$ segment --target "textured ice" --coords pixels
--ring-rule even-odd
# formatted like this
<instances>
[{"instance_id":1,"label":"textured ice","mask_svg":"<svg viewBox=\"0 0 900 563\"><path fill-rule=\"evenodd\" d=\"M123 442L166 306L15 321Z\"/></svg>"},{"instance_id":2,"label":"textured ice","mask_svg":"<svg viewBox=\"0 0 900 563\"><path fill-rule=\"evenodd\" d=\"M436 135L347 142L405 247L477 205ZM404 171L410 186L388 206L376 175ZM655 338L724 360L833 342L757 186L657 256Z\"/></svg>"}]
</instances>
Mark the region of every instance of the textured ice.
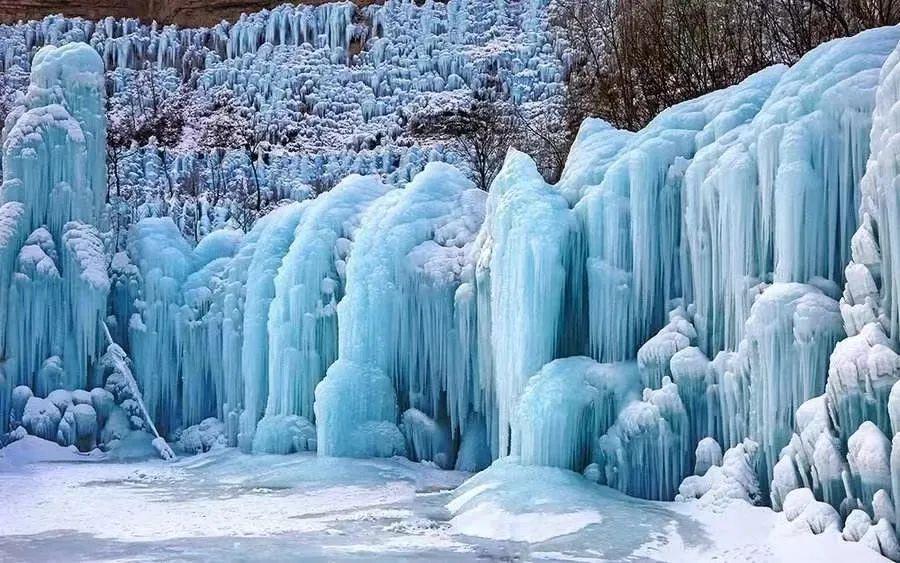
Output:
<instances>
[{"instance_id":1,"label":"textured ice","mask_svg":"<svg viewBox=\"0 0 900 563\"><path fill-rule=\"evenodd\" d=\"M315 200L294 233L292 242L275 279L275 295L270 307L268 329L270 343L268 369L268 400L264 416L297 415L313 420L314 388L337 357L337 304L343 298L346 266L352 242L364 211L389 189L377 177L350 176L330 191Z\"/></svg>"},{"instance_id":2,"label":"textured ice","mask_svg":"<svg viewBox=\"0 0 900 563\"><path fill-rule=\"evenodd\" d=\"M447 165L431 163L404 189L391 192L369 208L356 235L346 273L345 297L338 306L339 358L316 391L315 415L320 453L332 456L344 450L366 455L360 444L349 444L349 435L362 432L370 437L387 432L393 441L401 409L414 407L431 417L447 412L452 429L461 428L479 402L474 394L475 384L457 366L462 365L463 350L455 329L454 296L461 279L466 251L480 225L484 196L459 171ZM341 393L359 393L373 403L357 413L359 400ZM382 444L377 449L391 455L396 445Z\"/></svg>"},{"instance_id":3,"label":"textured ice","mask_svg":"<svg viewBox=\"0 0 900 563\"><path fill-rule=\"evenodd\" d=\"M687 182L684 170L699 149L714 142L742 123L752 118L763 104L784 72L783 67L773 67L749 78L737 86L680 104L665 111L629 140L626 147L596 185L588 188L575 208L586 242L587 270L591 355L602 361L631 359L645 340L661 327L669 300L682 295L682 288L687 287L690 270L682 272L682 223L689 220L691 209L697 207L688 200L682 211L682 184ZM688 235L700 227L688 223ZM690 197L690 187L684 191Z\"/></svg>"},{"instance_id":4,"label":"textured ice","mask_svg":"<svg viewBox=\"0 0 900 563\"><path fill-rule=\"evenodd\" d=\"M665 377L659 390L644 389L642 401L634 401L621 410L613 426L599 439L595 456L603 469L604 483L632 496L657 500L672 500L683 477L690 472L690 450L688 444L688 428L686 412L679 396L677 386Z\"/></svg>"},{"instance_id":5,"label":"textured ice","mask_svg":"<svg viewBox=\"0 0 900 563\"><path fill-rule=\"evenodd\" d=\"M638 398L640 389L635 366L629 363L613 364L600 364L587 357L575 357L557 360L548 364L531 378L520 400L512 421L512 454L518 456L522 464L549 466L581 471L592 461L596 440L612 427L618 414L626 404Z\"/></svg>"},{"instance_id":6,"label":"textured ice","mask_svg":"<svg viewBox=\"0 0 900 563\"><path fill-rule=\"evenodd\" d=\"M749 407L750 417L750 437L759 443L763 482L772 482L772 471L780 451L789 442L794 420L793 414L800 405L820 392L824 388L829 356L835 344L844 334L837 302L810 285L776 283L766 289L753 305L744 330L745 338L741 345L741 355L748 367L751 403Z\"/></svg>"}]
</instances>

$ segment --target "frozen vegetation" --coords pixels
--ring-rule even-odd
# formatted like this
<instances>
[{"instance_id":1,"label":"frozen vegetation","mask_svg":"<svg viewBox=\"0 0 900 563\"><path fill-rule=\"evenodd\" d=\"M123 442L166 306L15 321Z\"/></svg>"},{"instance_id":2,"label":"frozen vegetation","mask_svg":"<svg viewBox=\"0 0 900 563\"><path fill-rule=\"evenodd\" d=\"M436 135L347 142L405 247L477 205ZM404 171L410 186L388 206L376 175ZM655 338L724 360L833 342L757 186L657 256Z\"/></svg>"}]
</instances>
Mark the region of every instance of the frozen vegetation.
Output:
<instances>
[{"instance_id":1,"label":"frozen vegetation","mask_svg":"<svg viewBox=\"0 0 900 563\"><path fill-rule=\"evenodd\" d=\"M0 108L13 104L26 87L36 48L85 41L97 51L105 66L109 105L109 151L110 219L119 251L124 249L128 226L145 217L171 217L181 232L194 241L226 225L248 230L259 216L285 199L303 200L327 190L352 173L381 175L388 184L404 183L431 161L459 161L449 139L428 129L450 116L469 111L477 99L487 99L555 134L562 132L562 109L569 49L550 27L547 1L497 3L492 0L432 1L393 0L359 8L347 1L316 6L286 5L207 28L187 29L109 18L96 22L51 15L40 21L0 26Z\"/></svg>"},{"instance_id":2,"label":"frozen vegetation","mask_svg":"<svg viewBox=\"0 0 900 563\"><path fill-rule=\"evenodd\" d=\"M161 29L108 20L99 25L55 18L7 29L6 67L30 66L29 84L5 123L0 201L0 315L2 443L20 454L39 438L98 458L151 445L165 459L179 453L224 456L288 454L328 466L336 458L406 457L418 467L478 472L447 504L456 531L506 541L542 541L622 517L602 512L638 505L697 515L771 506L788 528L900 558L895 526L900 518L900 295L897 176L900 28L881 28L819 46L792 67L770 67L729 88L674 106L636 133L620 132L595 119L584 122L558 184L548 184L531 157L513 148L486 194L435 145L424 155L408 146L382 168L363 165L361 144L342 166L328 169L329 147L318 146L314 167L303 151L283 154L297 167L280 170L295 180L339 173L334 189L293 193L245 230L229 222L230 211L197 199L205 227L186 233L183 218L142 202L124 235L106 172L104 63L115 77L148 62L162 75L204 52L194 77L211 92L226 82L260 114L290 120L296 95L304 98L310 124L350 105L330 132L392 131L397 118L427 97L476 87L486 66L495 68L510 103L550 102L560 81L559 53L546 35L543 3L517 3L492 12L497 29L521 26L525 43L490 42L478 54L478 1L445 4L392 3L364 9L368 24L357 23L349 4L277 9L204 31ZM287 48L327 60L297 93L298 80L257 74L279 66ZM138 147L130 158L147 158L130 178L141 184L158 173L158 153ZM272 158L259 172L271 182L281 161ZM395 151L389 132L372 151ZM43 43L65 43L42 48L27 62L30 47ZM417 39L397 30L414 20ZM197 155L175 155L180 171Z\"/></svg>"}]
</instances>

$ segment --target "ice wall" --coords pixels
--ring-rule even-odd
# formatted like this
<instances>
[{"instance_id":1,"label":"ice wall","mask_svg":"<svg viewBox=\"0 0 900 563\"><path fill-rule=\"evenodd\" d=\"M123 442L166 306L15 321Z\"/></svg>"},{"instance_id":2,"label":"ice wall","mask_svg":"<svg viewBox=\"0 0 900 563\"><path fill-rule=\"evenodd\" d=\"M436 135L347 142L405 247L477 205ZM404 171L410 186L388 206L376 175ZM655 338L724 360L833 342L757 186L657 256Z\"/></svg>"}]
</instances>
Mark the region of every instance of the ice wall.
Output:
<instances>
[{"instance_id":1,"label":"ice wall","mask_svg":"<svg viewBox=\"0 0 900 563\"><path fill-rule=\"evenodd\" d=\"M134 225L130 231L128 251L140 273L142 290L136 311L129 320L130 346L135 366L135 374L143 390L147 407L164 435L178 428L181 418L181 356L177 333L177 321L183 301L181 286L194 268L192 250L170 218L148 218Z\"/></svg>"},{"instance_id":2,"label":"ice wall","mask_svg":"<svg viewBox=\"0 0 900 563\"><path fill-rule=\"evenodd\" d=\"M3 414L5 434L11 389L22 384L45 396L55 389L75 390L103 384L94 371L104 348L99 325L105 320L110 286L104 242L97 228L106 196L106 129L103 66L95 51L85 44L73 43L59 48L45 47L34 56L28 93L8 115L3 137L3 183L0 195L0 220L3 232L0 242L0 315L5 376L0 384L0 410Z\"/></svg>"}]
</instances>

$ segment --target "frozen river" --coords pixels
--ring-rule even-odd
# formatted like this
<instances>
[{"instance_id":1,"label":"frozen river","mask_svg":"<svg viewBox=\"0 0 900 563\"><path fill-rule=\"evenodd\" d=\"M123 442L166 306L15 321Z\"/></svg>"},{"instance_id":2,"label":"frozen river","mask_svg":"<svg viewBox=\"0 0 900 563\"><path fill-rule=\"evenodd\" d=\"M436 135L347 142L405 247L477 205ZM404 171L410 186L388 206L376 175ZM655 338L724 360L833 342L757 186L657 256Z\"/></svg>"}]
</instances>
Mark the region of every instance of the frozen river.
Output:
<instances>
[{"instance_id":1,"label":"frozen river","mask_svg":"<svg viewBox=\"0 0 900 563\"><path fill-rule=\"evenodd\" d=\"M781 560L813 548L833 558L876 559L872 551L828 537L797 534L768 509L730 504L717 514L682 503L653 503L631 499L568 472L544 468L505 467L483 474L456 493L452 492L470 476L400 459L358 460L319 458L313 455L249 456L225 449L172 463L153 460L128 463L95 460L48 447L43 451L11 448L0 460L0 561L151 561L422 560L453 560L692 561L724 557L728 560Z\"/></svg>"}]
</instances>

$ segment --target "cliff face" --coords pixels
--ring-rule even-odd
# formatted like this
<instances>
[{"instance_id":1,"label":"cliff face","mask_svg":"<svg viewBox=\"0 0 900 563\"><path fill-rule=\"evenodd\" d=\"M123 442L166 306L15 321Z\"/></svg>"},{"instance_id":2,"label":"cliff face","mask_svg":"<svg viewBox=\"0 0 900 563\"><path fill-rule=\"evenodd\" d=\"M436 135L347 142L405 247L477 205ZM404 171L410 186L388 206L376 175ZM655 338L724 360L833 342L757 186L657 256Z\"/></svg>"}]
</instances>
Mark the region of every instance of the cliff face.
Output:
<instances>
[{"instance_id":1,"label":"cliff face","mask_svg":"<svg viewBox=\"0 0 900 563\"><path fill-rule=\"evenodd\" d=\"M193 27L214 25L222 20L234 21L244 12L252 12L282 4L288 0L0 0L0 22L11 23L21 20L39 19L49 14L61 13L67 16L78 16L96 20L109 16L116 17L137 17L143 20L155 20L161 23ZM321 4L326 0L304 0L303 4Z\"/></svg>"}]
</instances>

